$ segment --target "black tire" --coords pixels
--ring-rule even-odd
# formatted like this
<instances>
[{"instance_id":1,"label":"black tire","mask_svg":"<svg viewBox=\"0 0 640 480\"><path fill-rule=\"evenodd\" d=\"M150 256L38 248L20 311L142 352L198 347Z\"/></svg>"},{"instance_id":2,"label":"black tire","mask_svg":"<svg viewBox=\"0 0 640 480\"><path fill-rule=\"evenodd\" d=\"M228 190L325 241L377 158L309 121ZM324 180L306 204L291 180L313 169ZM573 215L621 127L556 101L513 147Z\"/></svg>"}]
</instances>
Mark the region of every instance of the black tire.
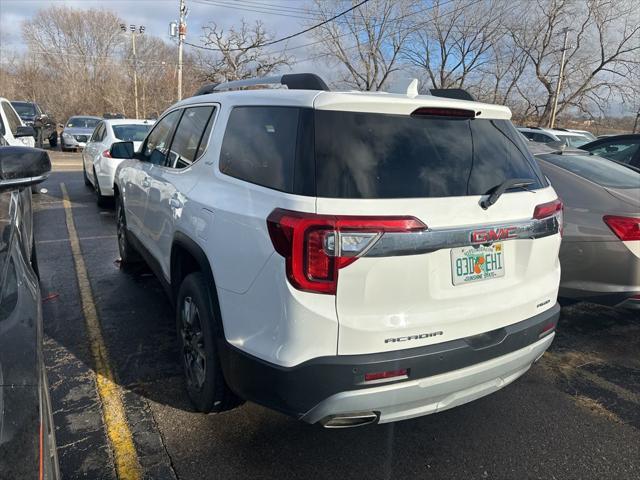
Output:
<instances>
[{"instance_id":1,"label":"black tire","mask_svg":"<svg viewBox=\"0 0 640 480\"><path fill-rule=\"evenodd\" d=\"M110 198L102 195L99 182L97 176L96 172L94 167L93 172L94 179L95 185L95 189L97 205L100 207L105 207L109 204ZM83 160L83 164L84 166L84 162Z\"/></svg>"},{"instance_id":2,"label":"black tire","mask_svg":"<svg viewBox=\"0 0 640 480\"><path fill-rule=\"evenodd\" d=\"M56 132L55 132L51 134L48 140L49 140L49 144L52 149L57 147L58 141L58 137Z\"/></svg>"},{"instance_id":3,"label":"black tire","mask_svg":"<svg viewBox=\"0 0 640 480\"><path fill-rule=\"evenodd\" d=\"M88 177L86 170L85 164L83 158L83 174L84 182L85 186L90 187L92 187L92 185L89 178ZM64 152L64 149L63 150Z\"/></svg>"},{"instance_id":4,"label":"black tire","mask_svg":"<svg viewBox=\"0 0 640 480\"><path fill-rule=\"evenodd\" d=\"M211 296L210 283L205 275L199 272L189 274L183 281L178 292L176 307L176 325L178 336L180 359L185 375L187 392L195 408L204 413L228 411L243 402L230 390L225 381L219 359L216 340L221 333L220 328L219 310L217 300Z\"/></svg>"},{"instance_id":5,"label":"black tire","mask_svg":"<svg viewBox=\"0 0 640 480\"><path fill-rule=\"evenodd\" d=\"M141 257L129 240L127 234L126 221L126 217L120 196L116 196L116 211L117 233L121 265L123 267L141 262Z\"/></svg>"}]
</instances>

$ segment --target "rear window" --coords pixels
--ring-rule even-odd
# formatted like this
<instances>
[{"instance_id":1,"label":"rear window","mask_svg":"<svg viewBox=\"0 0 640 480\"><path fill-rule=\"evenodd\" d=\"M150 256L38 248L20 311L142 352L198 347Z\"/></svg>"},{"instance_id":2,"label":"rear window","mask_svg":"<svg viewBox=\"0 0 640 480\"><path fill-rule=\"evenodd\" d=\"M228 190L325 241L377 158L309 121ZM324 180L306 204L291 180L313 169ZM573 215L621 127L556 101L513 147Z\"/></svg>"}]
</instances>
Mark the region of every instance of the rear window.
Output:
<instances>
[{"instance_id":1,"label":"rear window","mask_svg":"<svg viewBox=\"0 0 640 480\"><path fill-rule=\"evenodd\" d=\"M401 198L481 195L510 178L529 178L535 181L530 188L540 188L547 185L521 137L509 121L431 117L418 117L337 111L315 111L307 107L235 107L230 116L221 148L220 169L225 174L262 186L291 193L333 198Z\"/></svg>"},{"instance_id":2,"label":"rear window","mask_svg":"<svg viewBox=\"0 0 640 480\"><path fill-rule=\"evenodd\" d=\"M529 178L534 180L533 189L545 186L544 180L521 138L510 122L505 120L455 119L439 117L418 117L335 111L315 111L315 142L317 195L321 197L344 198L399 198L480 195L510 178Z\"/></svg>"},{"instance_id":3,"label":"rear window","mask_svg":"<svg viewBox=\"0 0 640 480\"><path fill-rule=\"evenodd\" d=\"M597 156L577 155L540 155L539 158L552 164L565 169L588 180L605 187L614 188L640 188L640 173L630 168Z\"/></svg>"},{"instance_id":4,"label":"rear window","mask_svg":"<svg viewBox=\"0 0 640 480\"><path fill-rule=\"evenodd\" d=\"M113 125L112 127L114 134L115 138L122 141L128 141L139 142L143 141L151 126L152 125L136 124L122 124L118 125Z\"/></svg>"}]
</instances>

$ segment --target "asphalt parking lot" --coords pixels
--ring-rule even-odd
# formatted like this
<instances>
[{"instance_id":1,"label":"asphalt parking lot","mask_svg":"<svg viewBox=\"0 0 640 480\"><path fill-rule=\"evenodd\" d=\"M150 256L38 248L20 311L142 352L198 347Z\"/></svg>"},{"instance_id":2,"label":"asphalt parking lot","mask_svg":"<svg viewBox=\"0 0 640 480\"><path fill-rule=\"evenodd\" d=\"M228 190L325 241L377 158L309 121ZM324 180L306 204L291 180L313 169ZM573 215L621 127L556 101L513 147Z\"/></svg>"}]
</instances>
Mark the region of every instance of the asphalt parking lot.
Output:
<instances>
[{"instance_id":1,"label":"asphalt parking lot","mask_svg":"<svg viewBox=\"0 0 640 480\"><path fill-rule=\"evenodd\" d=\"M43 186L48 192L34 196L37 247L40 267L46 340L45 350L63 478L116 479L114 461L96 385L96 376L87 324L63 204L63 184L66 190L104 342L102 354L108 359L124 405L126 418L144 477L152 479L194 479L275 478L298 479L342 478L589 479L640 479L640 314L580 303L563 309L556 339L549 352L525 376L495 394L443 413L401 423L344 430L327 430L299 422L250 403L221 415L195 414L186 396L175 349L174 315L159 283L146 268L125 272L119 268L113 209L98 209L94 194L83 184L80 154L53 152L54 172Z\"/></svg>"}]
</instances>

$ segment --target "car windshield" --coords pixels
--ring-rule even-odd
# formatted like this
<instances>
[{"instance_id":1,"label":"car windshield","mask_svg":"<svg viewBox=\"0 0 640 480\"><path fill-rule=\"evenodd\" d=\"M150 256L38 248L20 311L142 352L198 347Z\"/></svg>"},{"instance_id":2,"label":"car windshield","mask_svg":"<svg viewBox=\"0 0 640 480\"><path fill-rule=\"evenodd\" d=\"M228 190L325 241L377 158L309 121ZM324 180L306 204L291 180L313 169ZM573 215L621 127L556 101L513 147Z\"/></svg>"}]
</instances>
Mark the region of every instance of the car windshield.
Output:
<instances>
[{"instance_id":1,"label":"car windshield","mask_svg":"<svg viewBox=\"0 0 640 480\"><path fill-rule=\"evenodd\" d=\"M118 140L125 141L129 141L138 142L143 141L145 137L151 126L150 124L122 124L118 125L113 125L112 128L115 136Z\"/></svg>"},{"instance_id":2,"label":"car windshield","mask_svg":"<svg viewBox=\"0 0 640 480\"><path fill-rule=\"evenodd\" d=\"M539 158L605 187L625 189L630 188L640 188L640 173L630 168L600 157L592 155L558 155L552 154L548 155L542 154Z\"/></svg>"},{"instance_id":3,"label":"car windshield","mask_svg":"<svg viewBox=\"0 0 640 480\"><path fill-rule=\"evenodd\" d=\"M315 114L315 140L317 196L337 198L406 198L481 195L510 178L529 178L535 180L530 188L535 189L545 186L538 168L527 149L525 142L508 120L462 119L443 117L393 115L319 110Z\"/></svg>"},{"instance_id":4,"label":"car windshield","mask_svg":"<svg viewBox=\"0 0 640 480\"><path fill-rule=\"evenodd\" d=\"M577 148L589 142L589 139L583 136L579 135L557 135L566 145L570 147Z\"/></svg>"},{"instance_id":5,"label":"car windshield","mask_svg":"<svg viewBox=\"0 0 640 480\"><path fill-rule=\"evenodd\" d=\"M35 107L32 103L24 102L11 102L12 105L20 117L28 117L36 115Z\"/></svg>"},{"instance_id":6,"label":"car windshield","mask_svg":"<svg viewBox=\"0 0 640 480\"><path fill-rule=\"evenodd\" d=\"M91 129L95 128L100 120L95 118L83 117L73 117L68 120L67 124L67 128L86 128Z\"/></svg>"}]
</instances>

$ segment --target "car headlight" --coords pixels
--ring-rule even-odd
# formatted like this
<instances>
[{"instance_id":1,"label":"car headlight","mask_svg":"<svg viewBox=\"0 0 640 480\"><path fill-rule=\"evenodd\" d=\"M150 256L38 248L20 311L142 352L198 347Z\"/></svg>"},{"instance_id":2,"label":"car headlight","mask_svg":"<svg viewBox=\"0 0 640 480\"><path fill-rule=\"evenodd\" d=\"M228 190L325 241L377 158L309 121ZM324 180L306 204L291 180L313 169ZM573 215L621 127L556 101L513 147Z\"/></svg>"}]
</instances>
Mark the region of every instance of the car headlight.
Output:
<instances>
[{"instance_id":1,"label":"car headlight","mask_svg":"<svg viewBox=\"0 0 640 480\"><path fill-rule=\"evenodd\" d=\"M65 132L63 132L61 136L66 140L71 141L75 140L74 139L73 136Z\"/></svg>"}]
</instances>

